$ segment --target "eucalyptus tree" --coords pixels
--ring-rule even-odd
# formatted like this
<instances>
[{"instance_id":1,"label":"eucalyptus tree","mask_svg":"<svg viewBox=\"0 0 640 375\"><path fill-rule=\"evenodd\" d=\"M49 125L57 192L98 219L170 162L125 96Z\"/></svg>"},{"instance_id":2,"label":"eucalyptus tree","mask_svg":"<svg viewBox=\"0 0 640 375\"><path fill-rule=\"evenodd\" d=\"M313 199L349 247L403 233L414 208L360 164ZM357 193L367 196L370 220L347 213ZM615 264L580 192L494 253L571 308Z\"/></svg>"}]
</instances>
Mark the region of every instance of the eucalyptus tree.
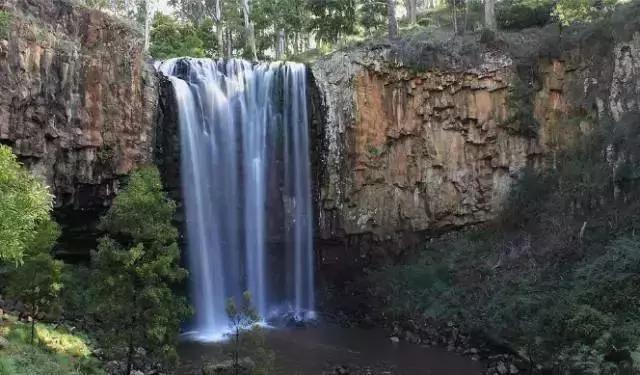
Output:
<instances>
[{"instance_id":1,"label":"eucalyptus tree","mask_svg":"<svg viewBox=\"0 0 640 375\"><path fill-rule=\"evenodd\" d=\"M207 17L211 19L215 28L214 33L216 38L215 42L219 52L225 51L225 32L224 23L225 19L223 10L224 8L224 0L170 0L169 3L174 6L182 17L190 21L196 25L202 25Z\"/></svg>"},{"instance_id":2,"label":"eucalyptus tree","mask_svg":"<svg viewBox=\"0 0 640 375\"><path fill-rule=\"evenodd\" d=\"M495 0L484 0L484 12L485 28L494 32L497 30L497 27L495 11Z\"/></svg>"},{"instance_id":3,"label":"eucalyptus tree","mask_svg":"<svg viewBox=\"0 0 640 375\"><path fill-rule=\"evenodd\" d=\"M417 0L404 0L405 7L407 15L407 18L410 24L412 25L416 24L417 20Z\"/></svg>"},{"instance_id":4,"label":"eucalyptus tree","mask_svg":"<svg viewBox=\"0 0 640 375\"><path fill-rule=\"evenodd\" d=\"M395 0L387 0L387 4L388 26L388 30L389 38L393 40L398 38L398 26L396 16L396 4Z\"/></svg>"},{"instance_id":5,"label":"eucalyptus tree","mask_svg":"<svg viewBox=\"0 0 640 375\"><path fill-rule=\"evenodd\" d=\"M307 6L311 15L309 28L316 33L316 38L320 41L334 43L344 36L356 33L357 19L357 5L356 0L308 0Z\"/></svg>"}]
</instances>

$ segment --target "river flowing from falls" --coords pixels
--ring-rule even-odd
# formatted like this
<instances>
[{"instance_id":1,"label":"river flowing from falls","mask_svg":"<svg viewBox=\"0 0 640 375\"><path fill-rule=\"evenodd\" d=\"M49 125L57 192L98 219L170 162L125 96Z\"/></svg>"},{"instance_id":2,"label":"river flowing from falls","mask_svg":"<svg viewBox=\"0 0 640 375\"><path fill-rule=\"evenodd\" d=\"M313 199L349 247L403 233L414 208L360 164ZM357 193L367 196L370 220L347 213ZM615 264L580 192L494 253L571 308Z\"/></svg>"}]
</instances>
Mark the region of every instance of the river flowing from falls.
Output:
<instances>
[{"instance_id":1,"label":"river flowing from falls","mask_svg":"<svg viewBox=\"0 0 640 375\"><path fill-rule=\"evenodd\" d=\"M230 326L225 309L228 298L240 299L244 291L250 292L254 306L260 316L267 319L275 315L290 314L299 320L313 316L314 302L313 226L311 196L306 72L304 65L292 63L270 63L254 64L241 60L169 59L157 65L158 69L172 80L179 117L182 191L185 208L187 240L192 302L195 314L189 328L189 336L196 340L213 341L221 339Z\"/></svg>"}]
</instances>

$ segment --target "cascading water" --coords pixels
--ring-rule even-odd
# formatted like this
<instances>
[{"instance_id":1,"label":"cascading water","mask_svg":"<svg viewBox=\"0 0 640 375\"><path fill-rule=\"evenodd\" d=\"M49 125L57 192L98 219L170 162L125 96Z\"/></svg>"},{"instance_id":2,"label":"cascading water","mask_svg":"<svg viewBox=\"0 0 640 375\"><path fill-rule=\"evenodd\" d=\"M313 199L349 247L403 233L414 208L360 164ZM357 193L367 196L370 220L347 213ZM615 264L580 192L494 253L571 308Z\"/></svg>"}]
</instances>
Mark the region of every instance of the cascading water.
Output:
<instances>
[{"instance_id":1,"label":"cascading water","mask_svg":"<svg viewBox=\"0 0 640 375\"><path fill-rule=\"evenodd\" d=\"M191 336L201 340L221 339L230 326L225 311L226 302L230 297L239 298L245 290L250 292L254 306L262 318L268 318L276 311L290 313L302 319L314 313L312 217L306 76L304 65L289 63L252 64L243 60L173 59L159 64L157 68L172 80L178 107L181 143L181 173L187 224L187 238L192 300L195 310Z\"/></svg>"}]
</instances>

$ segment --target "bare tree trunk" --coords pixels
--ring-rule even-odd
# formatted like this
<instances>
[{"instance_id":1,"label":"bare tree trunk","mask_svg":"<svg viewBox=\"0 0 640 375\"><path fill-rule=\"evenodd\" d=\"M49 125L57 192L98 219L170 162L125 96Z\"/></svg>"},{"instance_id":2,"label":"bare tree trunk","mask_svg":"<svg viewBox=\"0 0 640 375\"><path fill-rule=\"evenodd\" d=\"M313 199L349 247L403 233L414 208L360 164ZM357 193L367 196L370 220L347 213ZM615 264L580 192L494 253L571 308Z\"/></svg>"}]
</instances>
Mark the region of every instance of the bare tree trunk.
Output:
<instances>
[{"instance_id":1,"label":"bare tree trunk","mask_svg":"<svg viewBox=\"0 0 640 375\"><path fill-rule=\"evenodd\" d=\"M486 28L494 32L497 31L497 28L495 12L495 0L484 0L484 10L485 24L485 28Z\"/></svg>"},{"instance_id":2,"label":"bare tree trunk","mask_svg":"<svg viewBox=\"0 0 640 375\"><path fill-rule=\"evenodd\" d=\"M216 0L215 3L213 18L215 24L216 30L215 30L218 48L220 56L224 55L224 45L225 47L224 39L224 35L223 20L221 0Z\"/></svg>"},{"instance_id":3,"label":"bare tree trunk","mask_svg":"<svg viewBox=\"0 0 640 375\"><path fill-rule=\"evenodd\" d=\"M453 29L455 35L459 34L458 33L458 20L457 11L456 0L451 0L452 11Z\"/></svg>"},{"instance_id":4,"label":"bare tree trunk","mask_svg":"<svg viewBox=\"0 0 640 375\"><path fill-rule=\"evenodd\" d=\"M410 24L412 25L416 24L417 20L417 0L404 0L405 6L407 13L407 17L409 21Z\"/></svg>"},{"instance_id":5,"label":"bare tree trunk","mask_svg":"<svg viewBox=\"0 0 640 375\"><path fill-rule=\"evenodd\" d=\"M144 34L144 51L147 52L149 51L150 43L150 35L151 21L153 17L153 13L152 0L145 0L145 5Z\"/></svg>"},{"instance_id":6,"label":"bare tree trunk","mask_svg":"<svg viewBox=\"0 0 640 375\"><path fill-rule=\"evenodd\" d=\"M389 38L393 40L398 38L398 26L396 16L396 4L395 0L387 0L388 29Z\"/></svg>"},{"instance_id":7,"label":"bare tree trunk","mask_svg":"<svg viewBox=\"0 0 640 375\"><path fill-rule=\"evenodd\" d=\"M278 33L277 42L276 55L276 59L282 59L283 56L285 52L285 34L284 30L279 30Z\"/></svg>"},{"instance_id":8,"label":"bare tree trunk","mask_svg":"<svg viewBox=\"0 0 640 375\"><path fill-rule=\"evenodd\" d=\"M251 7L250 0L242 0L243 14L244 22L246 37L246 46L249 52L250 57L254 60L257 60L257 56L254 26L251 20Z\"/></svg>"},{"instance_id":9,"label":"bare tree trunk","mask_svg":"<svg viewBox=\"0 0 640 375\"><path fill-rule=\"evenodd\" d=\"M225 45L226 47L225 52L225 56L226 58L230 58L232 56L233 42L231 32L231 30L227 29L226 30L226 41Z\"/></svg>"}]
</instances>

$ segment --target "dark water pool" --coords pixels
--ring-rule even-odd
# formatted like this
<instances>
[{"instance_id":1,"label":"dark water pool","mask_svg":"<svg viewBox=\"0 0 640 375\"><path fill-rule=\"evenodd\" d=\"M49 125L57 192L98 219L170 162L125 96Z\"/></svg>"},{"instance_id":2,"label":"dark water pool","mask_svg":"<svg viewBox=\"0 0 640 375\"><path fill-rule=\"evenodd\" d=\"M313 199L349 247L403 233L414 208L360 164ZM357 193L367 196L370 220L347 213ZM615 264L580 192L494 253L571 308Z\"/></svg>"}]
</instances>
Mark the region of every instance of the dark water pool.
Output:
<instances>
[{"instance_id":1,"label":"dark water pool","mask_svg":"<svg viewBox=\"0 0 640 375\"><path fill-rule=\"evenodd\" d=\"M267 331L267 342L276 355L278 374L295 375L312 375L321 374L325 371L330 371L338 366L345 366L352 370L351 374L394 375L478 375L482 373L482 364L442 349L424 347L403 342L393 344L382 330L368 330L356 328L343 328L338 326L325 325L318 327L275 329ZM183 343L180 348L181 357L184 364L178 374L183 375L200 374L199 369L203 359L210 358L217 350L214 344Z\"/></svg>"}]
</instances>

